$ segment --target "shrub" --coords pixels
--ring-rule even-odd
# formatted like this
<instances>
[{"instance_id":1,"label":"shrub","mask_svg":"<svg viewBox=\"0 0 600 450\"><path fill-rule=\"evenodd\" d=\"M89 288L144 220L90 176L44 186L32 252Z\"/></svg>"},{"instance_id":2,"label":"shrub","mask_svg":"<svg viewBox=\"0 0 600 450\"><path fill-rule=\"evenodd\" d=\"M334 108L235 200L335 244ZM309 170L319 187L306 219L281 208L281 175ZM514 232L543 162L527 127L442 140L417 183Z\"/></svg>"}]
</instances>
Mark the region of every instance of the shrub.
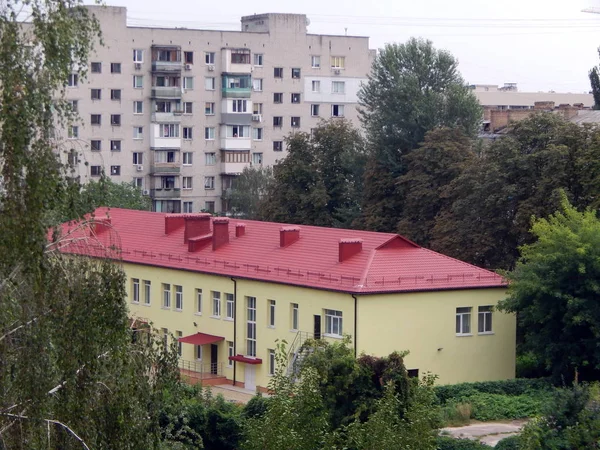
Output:
<instances>
[{"instance_id":1,"label":"shrub","mask_svg":"<svg viewBox=\"0 0 600 450\"><path fill-rule=\"evenodd\" d=\"M442 408L441 412L442 416L441 418L443 423L447 426L459 426L468 425L470 422L472 412L470 403L448 403Z\"/></svg>"},{"instance_id":2,"label":"shrub","mask_svg":"<svg viewBox=\"0 0 600 450\"><path fill-rule=\"evenodd\" d=\"M472 407L472 412L471 417L476 420L485 421L508 419L516 419L530 417L540 414L544 405L550 398L550 393L544 395L540 393L511 396L505 395L479 393L467 398Z\"/></svg>"},{"instance_id":3,"label":"shrub","mask_svg":"<svg viewBox=\"0 0 600 450\"><path fill-rule=\"evenodd\" d=\"M520 448L519 441L519 437L517 436L510 436L499 441L494 448L496 449L494 450L519 450Z\"/></svg>"},{"instance_id":4,"label":"shrub","mask_svg":"<svg viewBox=\"0 0 600 450\"><path fill-rule=\"evenodd\" d=\"M486 450L493 448L489 446L472 440L466 439L459 439L450 437L440 436L437 440L437 450Z\"/></svg>"},{"instance_id":5,"label":"shrub","mask_svg":"<svg viewBox=\"0 0 600 450\"><path fill-rule=\"evenodd\" d=\"M532 391L549 391L553 388L549 379L545 378L532 379L520 378L507 380L467 383L436 386L435 391L441 404L454 400L458 401L471 396L477 393L496 394L512 396L522 395Z\"/></svg>"}]
</instances>

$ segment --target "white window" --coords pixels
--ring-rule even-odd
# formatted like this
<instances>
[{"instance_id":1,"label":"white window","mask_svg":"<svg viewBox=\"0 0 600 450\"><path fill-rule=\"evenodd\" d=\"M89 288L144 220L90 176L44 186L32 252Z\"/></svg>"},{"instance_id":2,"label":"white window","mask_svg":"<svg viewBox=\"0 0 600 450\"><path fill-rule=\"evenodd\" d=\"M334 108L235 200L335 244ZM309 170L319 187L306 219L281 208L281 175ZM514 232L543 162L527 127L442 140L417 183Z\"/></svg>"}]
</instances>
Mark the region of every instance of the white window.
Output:
<instances>
[{"instance_id":1,"label":"white window","mask_svg":"<svg viewBox=\"0 0 600 450\"><path fill-rule=\"evenodd\" d=\"M262 165L263 161L263 153L253 153L252 156L252 163L255 165Z\"/></svg>"},{"instance_id":2,"label":"white window","mask_svg":"<svg viewBox=\"0 0 600 450\"><path fill-rule=\"evenodd\" d=\"M196 291L196 314L202 314L202 296L203 292L202 289L197 288Z\"/></svg>"},{"instance_id":3,"label":"white window","mask_svg":"<svg viewBox=\"0 0 600 450\"><path fill-rule=\"evenodd\" d=\"M226 318L229 319L234 319L234 298L233 294L227 293L225 294L226 300Z\"/></svg>"},{"instance_id":4,"label":"white window","mask_svg":"<svg viewBox=\"0 0 600 450\"><path fill-rule=\"evenodd\" d=\"M234 125L232 126L227 126L227 137L230 138L234 138L249 137L250 135L250 126Z\"/></svg>"},{"instance_id":5,"label":"white window","mask_svg":"<svg viewBox=\"0 0 600 450\"><path fill-rule=\"evenodd\" d=\"M221 313L221 296L220 292L212 291L212 316L215 317L220 317Z\"/></svg>"},{"instance_id":6,"label":"white window","mask_svg":"<svg viewBox=\"0 0 600 450\"><path fill-rule=\"evenodd\" d=\"M247 356L256 357L256 297L246 297L247 303L247 328L246 341L247 345L246 352Z\"/></svg>"},{"instance_id":7,"label":"white window","mask_svg":"<svg viewBox=\"0 0 600 450\"><path fill-rule=\"evenodd\" d=\"M162 284L163 292L163 308L170 308L171 304L171 289L170 284L166 284L164 283Z\"/></svg>"},{"instance_id":8,"label":"white window","mask_svg":"<svg viewBox=\"0 0 600 450\"><path fill-rule=\"evenodd\" d=\"M229 358L231 358L236 355L235 354L234 343L231 341L227 341L228 355L228 363L227 361L228 367L232 367L233 365L233 361Z\"/></svg>"},{"instance_id":9,"label":"white window","mask_svg":"<svg viewBox=\"0 0 600 450\"><path fill-rule=\"evenodd\" d=\"M456 335L467 335L471 333L471 328L470 324L471 320L471 313L472 307L457 307L456 310Z\"/></svg>"},{"instance_id":10,"label":"white window","mask_svg":"<svg viewBox=\"0 0 600 450\"><path fill-rule=\"evenodd\" d=\"M183 287L181 286L175 285L175 309L178 310L183 310Z\"/></svg>"},{"instance_id":11,"label":"white window","mask_svg":"<svg viewBox=\"0 0 600 450\"><path fill-rule=\"evenodd\" d=\"M341 336L343 331L342 324L342 312L334 310L329 310L325 309L325 333L329 335L336 336Z\"/></svg>"},{"instance_id":12,"label":"white window","mask_svg":"<svg viewBox=\"0 0 600 450\"><path fill-rule=\"evenodd\" d=\"M132 278L132 302L135 303L139 303L140 299L140 280L136 278Z\"/></svg>"},{"instance_id":13,"label":"white window","mask_svg":"<svg viewBox=\"0 0 600 450\"><path fill-rule=\"evenodd\" d=\"M182 355L182 342L179 340L183 335L181 331L176 331L177 341L177 352L179 357L183 356Z\"/></svg>"},{"instance_id":14,"label":"white window","mask_svg":"<svg viewBox=\"0 0 600 450\"><path fill-rule=\"evenodd\" d=\"M186 213L192 213L193 211L193 202L191 201L184 201L183 204L183 212Z\"/></svg>"},{"instance_id":15,"label":"white window","mask_svg":"<svg viewBox=\"0 0 600 450\"><path fill-rule=\"evenodd\" d=\"M200 345L196 345L196 359L199 361L203 360L202 359L202 346Z\"/></svg>"},{"instance_id":16,"label":"white window","mask_svg":"<svg viewBox=\"0 0 600 450\"><path fill-rule=\"evenodd\" d=\"M214 65L215 63L215 52L205 52L205 63L208 65Z\"/></svg>"},{"instance_id":17,"label":"white window","mask_svg":"<svg viewBox=\"0 0 600 450\"><path fill-rule=\"evenodd\" d=\"M345 92L345 82L341 81L332 81L332 93L340 94L344 94Z\"/></svg>"},{"instance_id":18,"label":"white window","mask_svg":"<svg viewBox=\"0 0 600 450\"><path fill-rule=\"evenodd\" d=\"M68 83L67 83L69 87L77 87L78 85L78 74L70 74L68 77Z\"/></svg>"},{"instance_id":19,"label":"white window","mask_svg":"<svg viewBox=\"0 0 600 450\"><path fill-rule=\"evenodd\" d=\"M245 100L233 100L232 103L232 110L233 112L242 113L246 113L247 111L247 101Z\"/></svg>"},{"instance_id":20,"label":"white window","mask_svg":"<svg viewBox=\"0 0 600 450\"><path fill-rule=\"evenodd\" d=\"M253 103L253 114L258 115L262 115L263 111L263 103Z\"/></svg>"},{"instance_id":21,"label":"white window","mask_svg":"<svg viewBox=\"0 0 600 450\"><path fill-rule=\"evenodd\" d=\"M259 54L255 53L254 56L254 65L257 66L263 66L263 54Z\"/></svg>"},{"instance_id":22,"label":"white window","mask_svg":"<svg viewBox=\"0 0 600 450\"><path fill-rule=\"evenodd\" d=\"M344 117L344 105L337 105L335 104L331 106L331 113L332 117Z\"/></svg>"},{"instance_id":23,"label":"white window","mask_svg":"<svg viewBox=\"0 0 600 450\"><path fill-rule=\"evenodd\" d=\"M143 63L143 59L144 51L141 49L134 49L133 52L133 62L136 63Z\"/></svg>"},{"instance_id":24,"label":"white window","mask_svg":"<svg viewBox=\"0 0 600 450\"><path fill-rule=\"evenodd\" d=\"M312 86L312 92L320 92L320 81L318 80L313 80L311 84Z\"/></svg>"},{"instance_id":25,"label":"white window","mask_svg":"<svg viewBox=\"0 0 600 450\"><path fill-rule=\"evenodd\" d=\"M192 140L193 138L193 128L191 127L183 127L182 131L183 133L183 139L186 140Z\"/></svg>"},{"instance_id":26,"label":"white window","mask_svg":"<svg viewBox=\"0 0 600 450\"><path fill-rule=\"evenodd\" d=\"M205 189L208 190L214 190L215 181L215 177L213 176L206 176L205 179Z\"/></svg>"},{"instance_id":27,"label":"white window","mask_svg":"<svg viewBox=\"0 0 600 450\"><path fill-rule=\"evenodd\" d=\"M263 91L263 79L259 78L257 78L252 80L253 91L254 91L258 92Z\"/></svg>"},{"instance_id":28,"label":"white window","mask_svg":"<svg viewBox=\"0 0 600 450\"><path fill-rule=\"evenodd\" d=\"M143 137L143 127L139 126L135 126L134 128L133 126L133 139L142 139Z\"/></svg>"},{"instance_id":29,"label":"white window","mask_svg":"<svg viewBox=\"0 0 600 450\"><path fill-rule=\"evenodd\" d=\"M132 161L134 165L139 165L143 164L143 152L135 152L131 155L133 155L133 161Z\"/></svg>"},{"instance_id":30,"label":"white window","mask_svg":"<svg viewBox=\"0 0 600 450\"><path fill-rule=\"evenodd\" d=\"M160 124L159 127L159 136L162 138L178 138L179 136L179 125L177 124Z\"/></svg>"},{"instance_id":31,"label":"white window","mask_svg":"<svg viewBox=\"0 0 600 450\"><path fill-rule=\"evenodd\" d=\"M68 138L71 139L77 139L79 136L79 127L77 126L70 126L68 129Z\"/></svg>"},{"instance_id":32,"label":"white window","mask_svg":"<svg viewBox=\"0 0 600 450\"><path fill-rule=\"evenodd\" d=\"M212 166L216 164L216 154L213 152L209 152L211 153L205 153L205 165L210 166Z\"/></svg>"},{"instance_id":33,"label":"white window","mask_svg":"<svg viewBox=\"0 0 600 450\"><path fill-rule=\"evenodd\" d=\"M185 190L191 190L192 188L192 176L182 177L182 188Z\"/></svg>"},{"instance_id":34,"label":"white window","mask_svg":"<svg viewBox=\"0 0 600 450\"><path fill-rule=\"evenodd\" d=\"M275 355L275 350L273 349L269 349L268 352L269 356L268 373L271 376L275 375L275 366L276 362Z\"/></svg>"},{"instance_id":35,"label":"white window","mask_svg":"<svg viewBox=\"0 0 600 450\"><path fill-rule=\"evenodd\" d=\"M205 89L208 90L215 90L215 78L213 77L206 77L205 80Z\"/></svg>"},{"instance_id":36,"label":"white window","mask_svg":"<svg viewBox=\"0 0 600 450\"><path fill-rule=\"evenodd\" d=\"M492 318L493 306L478 306L478 333L492 333Z\"/></svg>"},{"instance_id":37,"label":"white window","mask_svg":"<svg viewBox=\"0 0 600 450\"><path fill-rule=\"evenodd\" d=\"M341 56L332 56L330 59L331 64L331 68L336 69L344 69L345 65L345 57Z\"/></svg>"},{"instance_id":38,"label":"white window","mask_svg":"<svg viewBox=\"0 0 600 450\"><path fill-rule=\"evenodd\" d=\"M214 115L215 113L215 103L213 102L206 102L205 105L205 115Z\"/></svg>"},{"instance_id":39,"label":"white window","mask_svg":"<svg viewBox=\"0 0 600 450\"><path fill-rule=\"evenodd\" d=\"M133 104L133 113L136 114L143 114L143 101L134 101Z\"/></svg>"},{"instance_id":40,"label":"white window","mask_svg":"<svg viewBox=\"0 0 600 450\"><path fill-rule=\"evenodd\" d=\"M298 330L299 318L299 305L296 303L291 303L291 330Z\"/></svg>"},{"instance_id":41,"label":"white window","mask_svg":"<svg viewBox=\"0 0 600 450\"><path fill-rule=\"evenodd\" d=\"M213 127L205 127L205 140L214 140L215 138L215 128Z\"/></svg>"},{"instance_id":42,"label":"white window","mask_svg":"<svg viewBox=\"0 0 600 450\"><path fill-rule=\"evenodd\" d=\"M320 55L312 55L311 58L311 67L314 68L320 68L321 64L321 59Z\"/></svg>"},{"instance_id":43,"label":"white window","mask_svg":"<svg viewBox=\"0 0 600 450\"><path fill-rule=\"evenodd\" d=\"M191 152L183 152L183 154L182 161L183 165L192 165L193 159L193 153Z\"/></svg>"},{"instance_id":44,"label":"white window","mask_svg":"<svg viewBox=\"0 0 600 450\"><path fill-rule=\"evenodd\" d=\"M183 88L189 90L195 89L194 88L194 78L192 77L184 77L183 80Z\"/></svg>"},{"instance_id":45,"label":"white window","mask_svg":"<svg viewBox=\"0 0 600 450\"><path fill-rule=\"evenodd\" d=\"M261 128L254 128L252 129L253 135L253 140L262 140L263 138L263 129Z\"/></svg>"},{"instance_id":46,"label":"white window","mask_svg":"<svg viewBox=\"0 0 600 450\"><path fill-rule=\"evenodd\" d=\"M139 89L143 88L143 75L134 75L133 78L133 88Z\"/></svg>"},{"instance_id":47,"label":"white window","mask_svg":"<svg viewBox=\"0 0 600 450\"><path fill-rule=\"evenodd\" d=\"M311 107L311 116L319 116L319 105L317 104L312 104Z\"/></svg>"},{"instance_id":48,"label":"white window","mask_svg":"<svg viewBox=\"0 0 600 450\"><path fill-rule=\"evenodd\" d=\"M275 319L276 305L276 301L274 300L269 300L268 319L268 326L271 327L275 327Z\"/></svg>"},{"instance_id":49,"label":"white window","mask_svg":"<svg viewBox=\"0 0 600 450\"><path fill-rule=\"evenodd\" d=\"M144 280L144 302L146 305L150 305L151 301L151 281L147 280Z\"/></svg>"},{"instance_id":50,"label":"white window","mask_svg":"<svg viewBox=\"0 0 600 450\"><path fill-rule=\"evenodd\" d=\"M183 110L184 114L193 114L193 103L191 102L184 102L184 106Z\"/></svg>"}]
</instances>

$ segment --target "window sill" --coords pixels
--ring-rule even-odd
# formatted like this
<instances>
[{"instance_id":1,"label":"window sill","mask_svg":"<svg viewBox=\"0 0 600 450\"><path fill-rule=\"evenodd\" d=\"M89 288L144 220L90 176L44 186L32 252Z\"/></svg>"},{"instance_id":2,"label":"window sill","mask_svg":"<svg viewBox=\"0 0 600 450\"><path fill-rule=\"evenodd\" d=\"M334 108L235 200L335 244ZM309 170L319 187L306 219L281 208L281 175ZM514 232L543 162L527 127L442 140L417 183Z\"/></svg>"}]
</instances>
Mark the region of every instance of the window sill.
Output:
<instances>
[{"instance_id":1,"label":"window sill","mask_svg":"<svg viewBox=\"0 0 600 450\"><path fill-rule=\"evenodd\" d=\"M275 329L275 326L273 325L267 325L267 328L271 329Z\"/></svg>"},{"instance_id":2,"label":"window sill","mask_svg":"<svg viewBox=\"0 0 600 450\"><path fill-rule=\"evenodd\" d=\"M201 312L197 312L193 314L196 316L202 316L202 313Z\"/></svg>"},{"instance_id":3,"label":"window sill","mask_svg":"<svg viewBox=\"0 0 600 450\"><path fill-rule=\"evenodd\" d=\"M175 311L178 312L183 312L183 309L179 308L175 308Z\"/></svg>"},{"instance_id":4,"label":"window sill","mask_svg":"<svg viewBox=\"0 0 600 450\"><path fill-rule=\"evenodd\" d=\"M298 329L290 329L289 331L292 333L297 333L298 331Z\"/></svg>"},{"instance_id":5,"label":"window sill","mask_svg":"<svg viewBox=\"0 0 600 450\"><path fill-rule=\"evenodd\" d=\"M222 320L232 322L235 320L231 317L227 317Z\"/></svg>"},{"instance_id":6,"label":"window sill","mask_svg":"<svg viewBox=\"0 0 600 450\"><path fill-rule=\"evenodd\" d=\"M210 318L217 319L219 319L220 321L221 317L219 316L211 315L213 316L210 316Z\"/></svg>"},{"instance_id":7,"label":"window sill","mask_svg":"<svg viewBox=\"0 0 600 450\"><path fill-rule=\"evenodd\" d=\"M474 335L471 333L458 333L457 332L456 337L470 337Z\"/></svg>"},{"instance_id":8,"label":"window sill","mask_svg":"<svg viewBox=\"0 0 600 450\"><path fill-rule=\"evenodd\" d=\"M343 339L343 337L342 335L332 334L324 333L323 336L325 337L337 339Z\"/></svg>"},{"instance_id":9,"label":"window sill","mask_svg":"<svg viewBox=\"0 0 600 450\"><path fill-rule=\"evenodd\" d=\"M162 306L161 309L166 310L171 310L170 306Z\"/></svg>"},{"instance_id":10,"label":"window sill","mask_svg":"<svg viewBox=\"0 0 600 450\"><path fill-rule=\"evenodd\" d=\"M132 301L131 304L138 305L139 305L139 301Z\"/></svg>"},{"instance_id":11,"label":"window sill","mask_svg":"<svg viewBox=\"0 0 600 450\"><path fill-rule=\"evenodd\" d=\"M492 331L488 331L490 332L479 332L478 335L492 335L496 334Z\"/></svg>"},{"instance_id":12,"label":"window sill","mask_svg":"<svg viewBox=\"0 0 600 450\"><path fill-rule=\"evenodd\" d=\"M149 307L152 305L149 303L143 303L145 304L141 304L141 306Z\"/></svg>"}]
</instances>

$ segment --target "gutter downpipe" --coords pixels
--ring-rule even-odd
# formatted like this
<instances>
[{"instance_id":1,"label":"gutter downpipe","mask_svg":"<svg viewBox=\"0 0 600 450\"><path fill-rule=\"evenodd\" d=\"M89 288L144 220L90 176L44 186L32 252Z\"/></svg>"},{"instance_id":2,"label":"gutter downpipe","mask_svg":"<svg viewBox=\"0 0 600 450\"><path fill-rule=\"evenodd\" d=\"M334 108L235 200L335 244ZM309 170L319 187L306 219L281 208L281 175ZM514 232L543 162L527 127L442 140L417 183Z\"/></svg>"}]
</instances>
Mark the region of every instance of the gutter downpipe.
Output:
<instances>
[{"instance_id":1,"label":"gutter downpipe","mask_svg":"<svg viewBox=\"0 0 600 450\"><path fill-rule=\"evenodd\" d=\"M358 335L357 326L357 317L358 303L358 299L356 295L355 294L351 294L351 295L354 299L354 347L355 359L357 356L357 348L358 350L357 343Z\"/></svg>"},{"instance_id":2,"label":"gutter downpipe","mask_svg":"<svg viewBox=\"0 0 600 450\"><path fill-rule=\"evenodd\" d=\"M233 340L234 346L234 355L237 350L237 281L234 277L229 278L233 281L234 285L234 309L233 314L234 322L233 326L234 326ZM236 384L236 374L237 362L233 360L233 386L237 385Z\"/></svg>"}]
</instances>

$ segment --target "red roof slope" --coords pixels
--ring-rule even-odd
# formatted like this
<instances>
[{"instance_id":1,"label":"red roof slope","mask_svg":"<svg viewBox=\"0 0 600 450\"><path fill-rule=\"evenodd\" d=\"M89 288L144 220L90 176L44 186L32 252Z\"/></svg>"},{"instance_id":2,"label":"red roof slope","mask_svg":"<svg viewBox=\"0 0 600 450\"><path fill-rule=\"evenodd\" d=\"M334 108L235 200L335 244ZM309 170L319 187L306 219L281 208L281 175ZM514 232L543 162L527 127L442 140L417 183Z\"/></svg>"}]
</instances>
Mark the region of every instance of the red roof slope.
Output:
<instances>
[{"instance_id":1,"label":"red roof slope","mask_svg":"<svg viewBox=\"0 0 600 450\"><path fill-rule=\"evenodd\" d=\"M498 287L506 286L505 280L491 272L423 248L396 234L361 231L254 221L243 221L235 219L216 219L220 229L228 229L229 243L220 236L217 245L211 235L215 233L214 219L205 218L207 227L210 219L210 230L194 240L194 252L184 241L184 225L165 234L165 217L175 217L183 222L185 217L200 217L199 213L174 215L112 208L99 208L94 214L96 218L110 217L96 227L97 236L83 245L62 245L62 251L97 255L97 246L118 243L122 260L126 262L301 286L360 294ZM73 231L74 224L64 224L63 231L83 238L84 230ZM284 241L279 233L299 233L299 238ZM236 226L241 224L245 225L242 235L236 237ZM352 246L352 250L342 253L340 245ZM212 240L213 245L201 244Z\"/></svg>"}]
</instances>

